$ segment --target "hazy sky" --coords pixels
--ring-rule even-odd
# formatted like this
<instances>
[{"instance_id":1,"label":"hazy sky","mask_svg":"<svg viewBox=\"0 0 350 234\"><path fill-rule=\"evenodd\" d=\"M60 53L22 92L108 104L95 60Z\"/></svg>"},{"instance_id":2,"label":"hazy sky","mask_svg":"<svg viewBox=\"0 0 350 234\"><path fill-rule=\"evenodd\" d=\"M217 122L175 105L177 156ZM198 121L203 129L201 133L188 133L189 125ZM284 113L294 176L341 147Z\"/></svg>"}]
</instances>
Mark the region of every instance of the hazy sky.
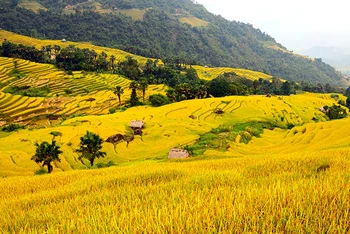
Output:
<instances>
[{"instance_id":1,"label":"hazy sky","mask_svg":"<svg viewBox=\"0 0 350 234\"><path fill-rule=\"evenodd\" d=\"M273 37L289 49L294 50L316 46L335 46L350 47L350 0L289 0L285 1L277 0L195 0L199 3L205 6L210 12L221 15L227 19L253 24L254 27L260 29Z\"/></svg>"}]
</instances>

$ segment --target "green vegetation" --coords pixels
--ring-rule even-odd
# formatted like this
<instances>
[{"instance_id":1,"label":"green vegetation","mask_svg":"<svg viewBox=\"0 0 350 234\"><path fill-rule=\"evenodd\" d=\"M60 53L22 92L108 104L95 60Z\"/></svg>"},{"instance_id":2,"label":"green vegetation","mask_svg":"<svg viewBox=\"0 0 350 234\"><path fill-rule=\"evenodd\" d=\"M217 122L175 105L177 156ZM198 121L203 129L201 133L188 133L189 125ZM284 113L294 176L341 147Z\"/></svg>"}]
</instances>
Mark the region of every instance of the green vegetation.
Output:
<instances>
[{"instance_id":1,"label":"green vegetation","mask_svg":"<svg viewBox=\"0 0 350 234\"><path fill-rule=\"evenodd\" d=\"M97 0L101 7L109 10L110 14L104 14L97 10L76 8L75 14L61 14L67 5L61 2L46 0L37 0L40 4L50 10L37 13L25 9L11 6L11 2L5 0L0 3L1 12L0 19L3 29L30 36L51 39L61 39L65 38L72 41L90 41L97 45L101 45L120 48L132 53L149 57L167 58L173 56L190 60L202 65L239 67L263 72L292 81L298 82L306 79L313 83L324 83L341 84L342 76L336 70L319 59L313 60L295 55L279 44L271 37L250 25L232 21L228 21L219 16L215 16L207 11L201 6L189 0L172 1L166 0L138 1L131 0L113 1ZM148 9L143 16L143 20L136 20L112 10L116 8L121 9ZM195 17L209 24L205 27L196 27L180 22L180 18ZM78 4L87 1L83 0L74 2ZM92 27L91 19L94 19Z\"/></svg>"},{"instance_id":2,"label":"green vegetation","mask_svg":"<svg viewBox=\"0 0 350 234\"><path fill-rule=\"evenodd\" d=\"M88 130L84 136L80 138L80 148L76 150L80 155L78 159L82 161L83 158L87 159L90 162L91 168L94 164L94 160L97 158L103 157L107 154L106 153L101 151L102 147L102 142L103 142L102 138L98 135L89 131Z\"/></svg>"},{"instance_id":3,"label":"green vegetation","mask_svg":"<svg viewBox=\"0 0 350 234\"><path fill-rule=\"evenodd\" d=\"M165 105L170 103L170 102L167 96L160 94L153 94L155 95L150 95L149 99L149 103L150 102L152 106L157 107Z\"/></svg>"},{"instance_id":4,"label":"green vegetation","mask_svg":"<svg viewBox=\"0 0 350 234\"><path fill-rule=\"evenodd\" d=\"M238 124L237 123L231 124L225 124L213 129L208 133L201 135L195 144L185 146L185 149L189 151L192 156L199 156L209 149L213 149L221 151L225 151L230 148L230 144L237 143L243 143L247 144L251 141L253 137L259 137L263 133L263 129L267 128L269 129L274 127L274 125L268 122L250 122Z\"/></svg>"},{"instance_id":5,"label":"green vegetation","mask_svg":"<svg viewBox=\"0 0 350 234\"><path fill-rule=\"evenodd\" d=\"M31 97L46 97L51 91L49 87L47 86L36 88L37 87L23 86L9 86L2 91L5 93L9 93L15 95L19 95Z\"/></svg>"},{"instance_id":6,"label":"green vegetation","mask_svg":"<svg viewBox=\"0 0 350 234\"><path fill-rule=\"evenodd\" d=\"M49 174L50 173L52 172L53 168L51 164L52 162L56 161L60 162L61 161L59 157L59 155L63 153L60 149L60 146L56 145L56 141L52 141L52 143L51 144L45 141L39 144L35 142L36 150L35 155L30 159L34 161L37 163L43 163L42 166L47 166L47 170Z\"/></svg>"},{"instance_id":7,"label":"green vegetation","mask_svg":"<svg viewBox=\"0 0 350 234\"><path fill-rule=\"evenodd\" d=\"M12 132L16 131L20 129L24 129L25 127L24 125L11 123L11 124L8 125L3 127L1 130L1 131L6 132Z\"/></svg>"},{"instance_id":8,"label":"green vegetation","mask_svg":"<svg viewBox=\"0 0 350 234\"><path fill-rule=\"evenodd\" d=\"M347 117L347 111L340 106L333 104L333 106L327 107L329 106L325 106L324 108L328 117L332 120L335 119L341 119Z\"/></svg>"}]
</instances>

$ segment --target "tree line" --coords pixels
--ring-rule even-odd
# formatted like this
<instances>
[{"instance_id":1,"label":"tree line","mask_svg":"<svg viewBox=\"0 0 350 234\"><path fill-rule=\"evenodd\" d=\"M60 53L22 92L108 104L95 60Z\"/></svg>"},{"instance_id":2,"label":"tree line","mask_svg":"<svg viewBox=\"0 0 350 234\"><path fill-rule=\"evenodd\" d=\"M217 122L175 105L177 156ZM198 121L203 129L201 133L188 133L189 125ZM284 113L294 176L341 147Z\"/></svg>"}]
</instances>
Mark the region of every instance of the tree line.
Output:
<instances>
[{"instance_id":1,"label":"tree line","mask_svg":"<svg viewBox=\"0 0 350 234\"><path fill-rule=\"evenodd\" d=\"M197 72L190 66L195 62L187 58L172 56L164 59L164 64L160 64L158 60L153 60L149 59L144 65L140 65L137 60L128 55L125 60L117 63L114 55L109 56L105 53L98 54L96 51L88 49L81 49L71 45L65 48L55 45L44 46L40 50L30 46L26 46L19 44L15 44L5 40L0 48L0 55L8 57L21 58L36 62L44 62L56 65L59 69L64 69L69 75L72 71L109 72L120 74L133 81L130 85L132 92L129 102L129 106L134 106L142 104L145 100L145 95L148 85L153 84L164 84L169 86L166 97L158 95L152 97L154 105L158 105L173 102L198 98L206 98L210 96L219 97L233 95L269 94L274 95L288 95L293 94L298 90L321 93L344 92L342 89L329 85L328 83L324 85L320 83L315 84L305 81L298 83L291 81L281 81L281 79L274 77L271 81L261 78L255 81L242 77L237 76L235 73L226 73L209 82L199 79ZM124 91L121 86L117 86L114 91L121 104L121 95ZM142 90L142 103L137 96L137 90Z\"/></svg>"}]
</instances>

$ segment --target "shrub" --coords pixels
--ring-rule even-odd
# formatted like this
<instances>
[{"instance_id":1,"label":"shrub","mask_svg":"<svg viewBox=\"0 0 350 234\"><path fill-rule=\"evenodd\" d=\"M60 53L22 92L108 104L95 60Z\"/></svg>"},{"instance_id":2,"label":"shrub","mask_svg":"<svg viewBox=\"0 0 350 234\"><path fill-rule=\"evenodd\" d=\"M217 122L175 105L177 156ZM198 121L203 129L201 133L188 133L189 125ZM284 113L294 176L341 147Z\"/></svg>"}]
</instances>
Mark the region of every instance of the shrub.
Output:
<instances>
[{"instance_id":1,"label":"shrub","mask_svg":"<svg viewBox=\"0 0 350 234\"><path fill-rule=\"evenodd\" d=\"M19 129L24 129L24 125L16 124L11 123L11 124L6 126L1 129L3 132L11 132L15 131Z\"/></svg>"},{"instance_id":2,"label":"shrub","mask_svg":"<svg viewBox=\"0 0 350 234\"><path fill-rule=\"evenodd\" d=\"M341 119L346 117L347 115L347 113L345 109L344 109L340 106L334 105L333 103L333 106L327 108L323 107L327 110L327 113L326 113L330 120L335 119Z\"/></svg>"},{"instance_id":3,"label":"shrub","mask_svg":"<svg viewBox=\"0 0 350 234\"><path fill-rule=\"evenodd\" d=\"M112 161L107 162L109 163L101 163L103 162L95 164L93 168L98 168L98 169L102 168L106 168L111 167L116 165L116 163Z\"/></svg>"},{"instance_id":4,"label":"shrub","mask_svg":"<svg viewBox=\"0 0 350 234\"><path fill-rule=\"evenodd\" d=\"M36 88L28 86L12 86L5 88L3 92L8 93L14 94L15 95L19 95L33 97L46 97L51 91L49 87L47 86Z\"/></svg>"},{"instance_id":5,"label":"shrub","mask_svg":"<svg viewBox=\"0 0 350 234\"><path fill-rule=\"evenodd\" d=\"M73 90L69 89L65 89L64 91L66 95L67 94L68 95L73 93Z\"/></svg>"},{"instance_id":6,"label":"shrub","mask_svg":"<svg viewBox=\"0 0 350 234\"><path fill-rule=\"evenodd\" d=\"M152 106L157 107L165 105L170 103L170 101L168 97L164 95L160 94L154 94L149 97L149 100Z\"/></svg>"},{"instance_id":7,"label":"shrub","mask_svg":"<svg viewBox=\"0 0 350 234\"><path fill-rule=\"evenodd\" d=\"M48 174L48 172L45 168L41 168L39 169L33 173L35 174L33 175L39 175Z\"/></svg>"},{"instance_id":8,"label":"shrub","mask_svg":"<svg viewBox=\"0 0 350 234\"><path fill-rule=\"evenodd\" d=\"M109 109L109 113L112 114L117 113L115 112L119 109L117 107L113 107Z\"/></svg>"}]
</instances>

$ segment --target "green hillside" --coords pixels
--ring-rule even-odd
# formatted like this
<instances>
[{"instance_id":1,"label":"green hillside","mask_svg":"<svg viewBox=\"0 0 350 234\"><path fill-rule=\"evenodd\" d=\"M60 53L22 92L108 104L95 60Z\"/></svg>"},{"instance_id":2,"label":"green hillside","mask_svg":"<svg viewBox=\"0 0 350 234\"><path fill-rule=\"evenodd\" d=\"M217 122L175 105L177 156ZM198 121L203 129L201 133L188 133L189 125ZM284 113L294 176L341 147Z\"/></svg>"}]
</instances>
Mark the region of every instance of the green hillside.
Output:
<instances>
[{"instance_id":1,"label":"green hillside","mask_svg":"<svg viewBox=\"0 0 350 234\"><path fill-rule=\"evenodd\" d=\"M248 24L233 21L231 22L210 13L202 6L189 0L179 0L175 1L165 0L140 1L126 0L101 0L91 1L86 0L68 1L37 0L36 2L48 10L36 14L37 9L32 9L8 0L0 2L0 22L2 28L14 32L39 38L56 39L64 38L71 41L88 41L98 45L120 48L132 53L148 57L165 58L175 56L192 63L202 65L228 67L239 67L262 72L293 81L308 81L312 83L327 83L341 85L347 85L347 80L333 68L319 60L313 60L293 54L276 42L273 38Z\"/></svg>"}]
</instances>

